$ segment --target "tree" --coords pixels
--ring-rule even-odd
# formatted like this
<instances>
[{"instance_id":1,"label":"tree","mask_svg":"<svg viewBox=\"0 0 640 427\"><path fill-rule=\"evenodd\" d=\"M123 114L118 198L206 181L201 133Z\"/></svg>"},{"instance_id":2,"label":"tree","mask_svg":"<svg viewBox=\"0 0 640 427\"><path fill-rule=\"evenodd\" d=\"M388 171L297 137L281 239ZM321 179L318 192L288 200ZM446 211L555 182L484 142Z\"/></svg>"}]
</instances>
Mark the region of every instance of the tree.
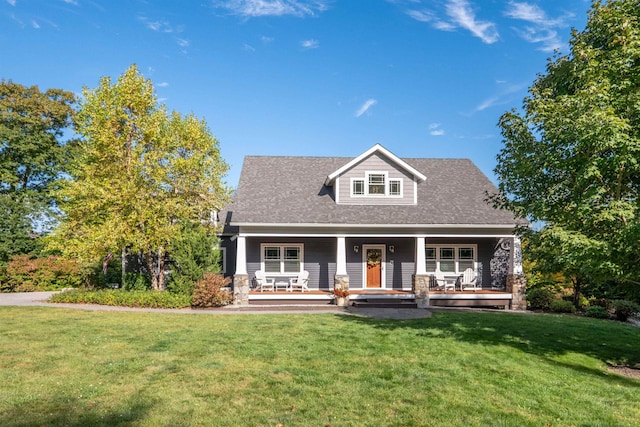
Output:
<instances>
[{"instance_id":1,"label":"tree","mask_svg":"<svg viewBox=\"0 0 640 427\"><path fill-rule=\"evenodd\" d=\"M71 170L72 179L61 185L61 206L66 215L56 235L52 246L85 260L97 261L110 253L119 253L125 248L131 252L144 254L154 290L164 290L164 258L179 235L183 223L200 222L208 218L212 210L218 210L228 202L229 191L221 180L229 168L220 156L218 141L212 136L205 122L191 115L183 116L176 112L168 113L163 105L158 105L152 82L140 75L134 64L112 86L110 77L103 77L95 90L83 89L84 97L76 118L76 130L83 138L76 148Z\"/></svg>"},{"instance_id":2,"label":"tree","mask_svg":"<svg viewBox=\"0 0 640 427\"><path fill-rule=\"evenodd\" d=\"M498 155L497 173L501 195L492 196L496 205L507 208L518 215L545 224L534 240L546 252L549 269L558 268L579 283L610 278L629 280L640 273L640 93L640 3L634 0L614 0L606 2L595 1L589 13L586 27L582 32L573 31L570 43L570 54L549 59L545 74L538 76L523 103L523 112L509 111L499 121L505 145Z\"/></svg>"},{"instance_id":3,"label":"tree","mask_svg":"<svg viewBox=\"0 0 640 427\"><path fill-rule=\"evenodd\" d=\"M55 202L51 195L52 184L65 170L65 143L61 140L64 130L70 126L74 112L75 98L74 94L60 89L51 89L41 92L37 86L28 87L8 81L1 80L0 85L0 262L6 262L13 254L26 254L34 251L38 245L32 236L34 228L47 230L47 221L54 216Z\"/></svg>"}]
</instances>

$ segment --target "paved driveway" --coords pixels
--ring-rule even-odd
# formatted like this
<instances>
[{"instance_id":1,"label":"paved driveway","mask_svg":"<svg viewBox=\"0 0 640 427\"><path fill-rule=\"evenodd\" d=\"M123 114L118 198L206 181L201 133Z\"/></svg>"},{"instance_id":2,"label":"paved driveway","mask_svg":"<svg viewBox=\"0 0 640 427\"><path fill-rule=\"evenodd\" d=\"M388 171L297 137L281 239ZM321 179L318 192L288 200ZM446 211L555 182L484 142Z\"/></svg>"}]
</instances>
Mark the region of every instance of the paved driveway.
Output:
<instances>
[{"instance_id":1,"label":"paved driveway","mask_svg":"<svg viewBox=\"0 0 640 427\"><path fill-rule=\"evenodd\" d=\"M46 304L46 301L49 297L58 292L30 292L26 293L0 293L0 306L29 306Z\"/></svg>"}]
</instances>

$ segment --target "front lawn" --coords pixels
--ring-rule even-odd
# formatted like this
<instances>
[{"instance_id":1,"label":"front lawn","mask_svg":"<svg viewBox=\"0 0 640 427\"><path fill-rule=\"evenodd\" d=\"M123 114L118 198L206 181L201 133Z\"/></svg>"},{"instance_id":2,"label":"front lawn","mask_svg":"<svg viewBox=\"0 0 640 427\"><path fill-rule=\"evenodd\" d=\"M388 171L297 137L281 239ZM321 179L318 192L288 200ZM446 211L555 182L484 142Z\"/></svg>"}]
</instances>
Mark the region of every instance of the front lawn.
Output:
<instances>
[{"instance_id":1,"label":"front lawn","mask_svg":"<svg viewBox=\"0 0 640 427\"><path fill-rule=\"evenodd\" d=\"M640 328L609 321L575 317L497 313L435 313L432 318L408 321L378 320L331 314L290 315L286 314L228 315L103 312L33 307L0 307L0 426L60 425L111 425L322 426L493 425L522 426L609 426L640 425L640 381L608 373L607 364L640 364Z\"/></svg>"}]
</instances>

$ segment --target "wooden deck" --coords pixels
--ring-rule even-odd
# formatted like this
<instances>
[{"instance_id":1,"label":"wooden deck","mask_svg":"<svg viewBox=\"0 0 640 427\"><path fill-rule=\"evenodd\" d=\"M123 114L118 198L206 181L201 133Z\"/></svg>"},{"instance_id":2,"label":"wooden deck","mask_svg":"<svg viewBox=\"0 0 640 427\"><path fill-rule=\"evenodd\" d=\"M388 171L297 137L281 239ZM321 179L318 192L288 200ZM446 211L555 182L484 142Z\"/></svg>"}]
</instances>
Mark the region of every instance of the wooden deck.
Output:
<instances>
[{"instance_id":1,"label":"wooden deck","mask_svg":"<svg viewBox=\"0 0 640 427\"><path fill-rule=\"evenodd\" d=\"M504 291L485 289L476 291L430 291L430 306L456 307L510 307L512 295ZM250 303L257 304L328 304L332 302L333 297L331 292L327 290L312 290L307 292L269 291L263 292L251 290L249 296ZM415 296L412 290L379 289L360 289L351 291L350 300L354 301L363 300L392 300L401 301L414 300Z\"/></svg>"}]
</instances>

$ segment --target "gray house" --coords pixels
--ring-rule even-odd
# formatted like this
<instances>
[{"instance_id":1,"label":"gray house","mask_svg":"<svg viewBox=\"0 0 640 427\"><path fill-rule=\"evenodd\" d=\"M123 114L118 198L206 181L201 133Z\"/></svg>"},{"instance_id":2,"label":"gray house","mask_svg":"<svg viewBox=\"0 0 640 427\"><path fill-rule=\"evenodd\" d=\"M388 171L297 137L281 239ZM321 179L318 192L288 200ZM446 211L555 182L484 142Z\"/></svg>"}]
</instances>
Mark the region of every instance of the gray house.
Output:
<instances>
[{"instance_id":1,"label":"gray house","mask_svg":"<svg viewBox=\"0 0 640 427\"><path fill-rule=\"evenodd\" d=\"M245 304L268 300L331 301L334 286L350 289L350 300L383 298L412 299L422 307L433 305L494 305L523 309L525 304L519 240L513 233L519 224L510 212L495 209L485 201L486 195L497 191L487 177L468 159L401 159L380 145L376 145L355 158L323 157L283 157L249 156L245 158L234 202L219 216L224 225L222 244L225 252L224 271L233 278L236 304ZM283 285L303 271L309 272L307 292L294 291L286 287L265 292L254 290L256 271ZM473 270L474 290L462 287L463 272L468 269ZM451 285L443 288L438 274Z\"/></svg>"}]
</instances>

